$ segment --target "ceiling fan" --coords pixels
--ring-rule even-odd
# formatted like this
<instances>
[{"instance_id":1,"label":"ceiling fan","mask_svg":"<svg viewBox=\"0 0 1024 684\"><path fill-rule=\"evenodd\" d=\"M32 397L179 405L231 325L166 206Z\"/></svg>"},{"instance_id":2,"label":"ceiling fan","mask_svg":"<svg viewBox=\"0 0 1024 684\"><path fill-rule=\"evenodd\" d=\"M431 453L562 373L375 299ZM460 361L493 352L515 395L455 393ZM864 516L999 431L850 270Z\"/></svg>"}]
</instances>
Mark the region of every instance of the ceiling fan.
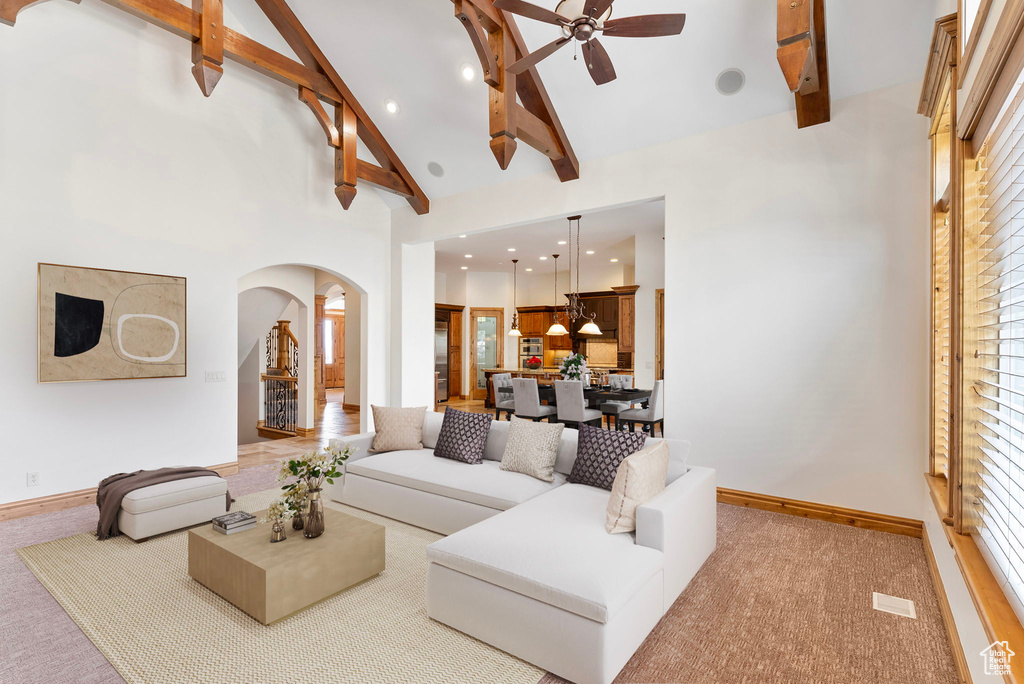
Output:
<instances>
[{"instance_id":1,"label":"ceiling fan","mask_svg":"<svg viewBox=\"0 0 1024 684\"><path fill-rule=\"evenodd\" d=\"M685 14L661 14L627 17L615 19L610 18L613 0L561 0L554 11L520 0L494 0L493 5L497 8L524 17L560 26L563 34L560 38L538 49L507 67L508 73L519 74L529 69L574 39L582 43L585 60L594 81L598 86L616 79L615 71L607 52L596 36L600 33L612 37L655 37L681 34L685 21Z\"/></svg>"}]
</instances>

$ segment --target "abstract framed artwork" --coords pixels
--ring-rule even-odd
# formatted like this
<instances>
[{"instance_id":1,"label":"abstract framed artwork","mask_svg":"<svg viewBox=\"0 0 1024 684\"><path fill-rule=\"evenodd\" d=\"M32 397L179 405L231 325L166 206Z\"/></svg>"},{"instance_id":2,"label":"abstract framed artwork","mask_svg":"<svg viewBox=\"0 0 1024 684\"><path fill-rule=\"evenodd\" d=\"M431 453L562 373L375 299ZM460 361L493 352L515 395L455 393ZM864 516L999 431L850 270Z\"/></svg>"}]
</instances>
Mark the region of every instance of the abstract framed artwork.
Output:
<instances>
[{"instance_id":1,"label":"abstract framed artwork","mask_svg":"<svg viewBox=\"0 0 1024 684\"><path fill-rule=\"evenodd\" d=\"M38 381L42 383L124 379L182 377L186 376L186 278L130 272L39 263L38 268Z\"/></svg>"}]
</instances>

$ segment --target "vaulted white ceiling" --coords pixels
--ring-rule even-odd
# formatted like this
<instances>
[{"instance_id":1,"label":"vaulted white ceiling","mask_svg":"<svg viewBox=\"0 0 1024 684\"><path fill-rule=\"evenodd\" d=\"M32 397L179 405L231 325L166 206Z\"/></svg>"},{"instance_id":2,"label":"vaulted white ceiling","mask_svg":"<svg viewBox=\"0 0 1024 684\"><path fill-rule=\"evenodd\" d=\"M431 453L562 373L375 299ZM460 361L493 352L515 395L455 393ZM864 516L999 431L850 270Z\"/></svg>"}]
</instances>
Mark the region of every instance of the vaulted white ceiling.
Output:
<instances>
[{"instance_id":1,"label":"vaulted white ceiling","mask_svg":"<svg viewBox=\"0 0 1024 684\"><path fill-rule=\"evenodd\" d=\"M593 85L582 60L574 61L572 47L563 49L539 65L540 72L577 155L584 161L794 109L775 57L776 3L769 0L616 0L613 16L685 11L688 20L681 36L645 39L607 38L603 41L615 65L619 79L601 87ZM462 64L480 65L449 0L292 0L292 7L429 196L439 197L540 172L558 182L548 160L522 142L507 172L499 169L488 147L487 88L480 78L468 83L459 73ZM834 119L843 116L841 98L922 78L935 14L935 2L923 0L827 0L828 55ZM289 55L288 49L251 0L228 0L228 16L253 37ZM518 23L531 50L553 40L558 28L519 17ZM734 96L721 96L715 89L716 76L726 68L739 68L746 73L746 87ZM391 97L402 107L398 115L388 115L383 105ZM436 178L426 170L432 160L445 168L444 177ZM537 3L553 8L557 0L541 0Z\"/></svg>"}]
</instances>

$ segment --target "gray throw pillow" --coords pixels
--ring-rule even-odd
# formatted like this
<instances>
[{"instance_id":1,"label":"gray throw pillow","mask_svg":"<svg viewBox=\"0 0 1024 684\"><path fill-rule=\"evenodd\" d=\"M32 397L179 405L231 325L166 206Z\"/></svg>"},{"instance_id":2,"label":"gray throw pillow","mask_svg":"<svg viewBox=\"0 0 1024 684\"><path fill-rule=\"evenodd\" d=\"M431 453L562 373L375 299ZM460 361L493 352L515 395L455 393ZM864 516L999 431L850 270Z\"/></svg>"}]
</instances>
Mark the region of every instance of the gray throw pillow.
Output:
<instances>
[{"instance_id":1,"label":"gray throw pillow","mask_svg":"<svg viewBox=\"0 0 1024 684\"><path fill-rule=\"evenodd\" d=\"M568 483L583 484L611 490L619 467L624 459L643 448L647 436L642 433L611 431L583 424L579 428L579 435L577 456L568 479Z\"/></svg>"},{"instance_id":2,"label":"gray throw pillow","mask_svg":"<svg viewBox=\"0 0 1024 684\"><path fill-rule=\"evenodd\" d=\"M541 423L512 416L507 443L500 465L501 470L522 473L547 482L554 482L553 473L564 425L556 423Z\"/></svg>"},{"instance_id":3,"label":"gray throw pillow","mask_svg":"<svg viewBox=\"0 0 1024 684\"><path fill-rule=\"evenodd\" d=\"M484 449L491 424L490 414L478 414L446 408L441 428L434 451L434 456L474 464L482 464Z\"/></svg>"}]
</instances>

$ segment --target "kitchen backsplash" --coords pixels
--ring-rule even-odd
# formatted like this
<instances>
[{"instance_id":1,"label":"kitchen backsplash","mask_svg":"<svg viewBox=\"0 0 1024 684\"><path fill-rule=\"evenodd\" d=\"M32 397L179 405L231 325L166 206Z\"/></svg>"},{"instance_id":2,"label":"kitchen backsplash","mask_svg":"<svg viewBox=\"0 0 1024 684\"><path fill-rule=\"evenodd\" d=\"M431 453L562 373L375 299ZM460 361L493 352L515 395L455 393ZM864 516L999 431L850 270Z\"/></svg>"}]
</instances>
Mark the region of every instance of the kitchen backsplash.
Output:
<instances>
[{"instance_id":1,"label":"kitchen backsplash","mask_svg":"<svg viewBox=\"0 0 1024 684\"><path fill-rule=\"evenodd\" d=\"M618 349L617 340L611 339L591 339L586 341L584 354L587 356L587 364L591 367L605 367L612 368L616 367L618 362L617 353Z\"/></svg>"}]
</instances>

